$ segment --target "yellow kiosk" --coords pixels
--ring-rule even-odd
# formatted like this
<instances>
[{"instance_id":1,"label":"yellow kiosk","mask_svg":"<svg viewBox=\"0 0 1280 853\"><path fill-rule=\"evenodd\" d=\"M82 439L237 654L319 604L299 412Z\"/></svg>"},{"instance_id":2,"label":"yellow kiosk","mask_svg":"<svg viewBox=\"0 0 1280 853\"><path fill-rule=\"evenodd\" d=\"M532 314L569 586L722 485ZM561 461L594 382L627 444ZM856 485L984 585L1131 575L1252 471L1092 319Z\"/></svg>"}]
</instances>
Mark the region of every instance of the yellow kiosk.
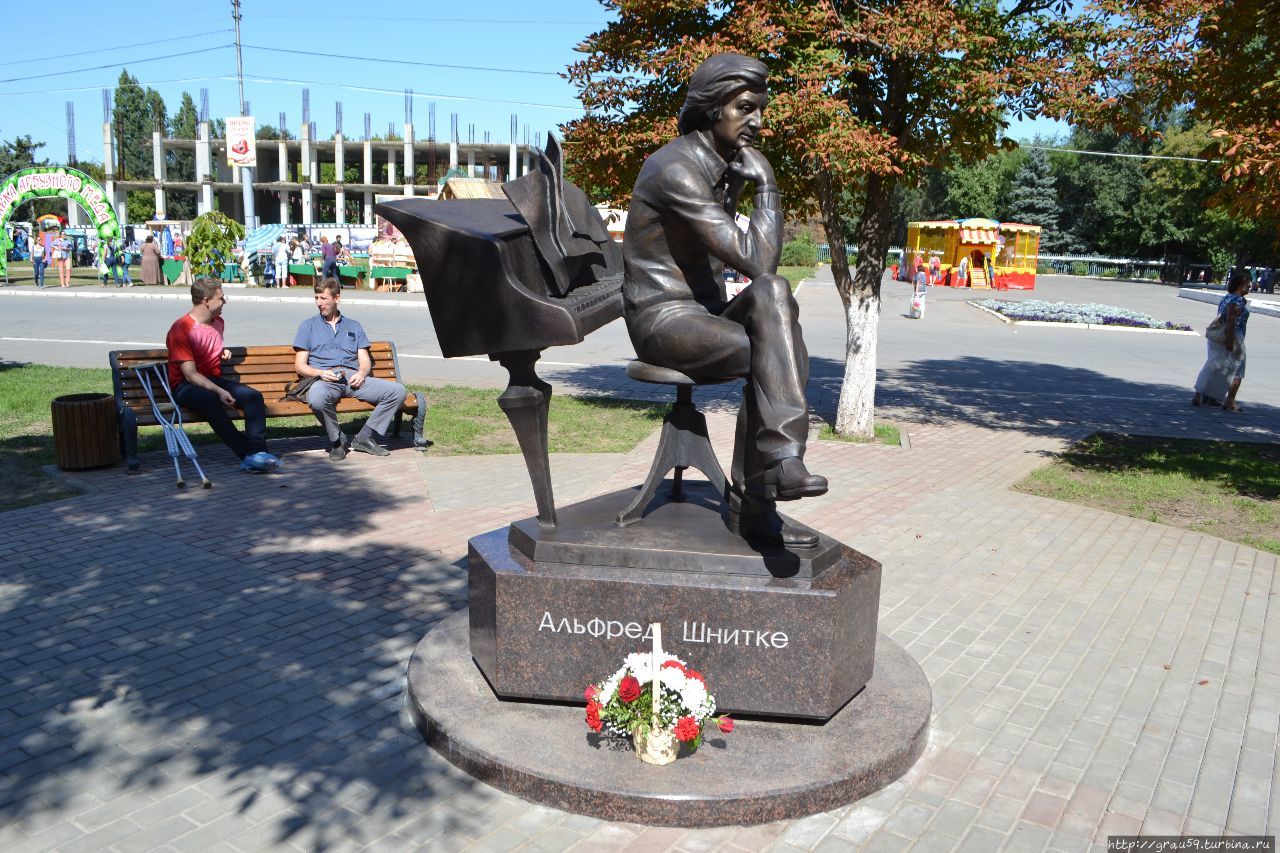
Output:
<instances>
[{"instance_id":1,"label":"yellow kiosk","mask_svg":"<svg viewBox=\"0 0 1280 853\"><path fill-rule=\"evenodd\" d=\"M981 217L959 220L909 222L905 251L897 272L897 280L912 281L918 268L925 266L932 284L960 287L1034 290L1041 227L1037 226L999 222Z\"/></svg>"}]
</instances>

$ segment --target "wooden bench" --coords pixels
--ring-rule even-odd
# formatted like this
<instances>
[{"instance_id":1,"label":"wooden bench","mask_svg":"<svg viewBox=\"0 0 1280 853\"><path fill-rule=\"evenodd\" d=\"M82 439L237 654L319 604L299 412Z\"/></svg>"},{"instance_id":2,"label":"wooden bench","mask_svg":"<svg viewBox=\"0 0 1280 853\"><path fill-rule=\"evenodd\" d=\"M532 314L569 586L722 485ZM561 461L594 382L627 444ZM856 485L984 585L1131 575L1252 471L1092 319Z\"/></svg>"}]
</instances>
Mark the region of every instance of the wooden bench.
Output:
<instances>
[{"instance_id":1,"label":"wooden bench","mask_svg":"<svg viewBox=\"0 0 1280 853\"><path fill-rule=\"evenodd\" d=\"M255 346L251 347L230 347L231 358L223 363L223 376L254 388L263 394L268 418L287 417L314 414L307 403L284 399L284 387L298 378L294 368L295 351L292 346ZM121 452L131 472L140 470L137 449L137 430L139 426L159 425L149 400L131 367L168 360L167 348L153 349L112 351L109 356L115 400L119 421ZM393 434L399 435L404 414L412 416L413 446L424 451L431 444L422 434L427 405L424 394L410 391L395 419ZM374 377L401 382L395 345L387 341L374 341L370 347ZM373 411L372 405L353 398L342 398L337 405L337 413ZM203 417L183 409L183 423L204 422ZM243 412L229 408L228 413L233 419L243 419ZM161 388L156 387L157 401L166 405Z\"/></svg>"}]
</instances>

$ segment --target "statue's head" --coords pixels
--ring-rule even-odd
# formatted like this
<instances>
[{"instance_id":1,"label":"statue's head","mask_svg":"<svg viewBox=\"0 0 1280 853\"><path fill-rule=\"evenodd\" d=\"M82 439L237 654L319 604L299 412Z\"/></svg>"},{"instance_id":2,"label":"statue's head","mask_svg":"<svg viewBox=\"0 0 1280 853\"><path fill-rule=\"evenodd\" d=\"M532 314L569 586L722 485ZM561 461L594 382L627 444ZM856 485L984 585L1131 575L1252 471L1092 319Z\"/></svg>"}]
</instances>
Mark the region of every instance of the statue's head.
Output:
<instances>
[{"instance_id":1,"label":"statue's head","mask_svg":"<svg viewBox=\"0 0 1280 853\"><path fill-rule=\"evenodd\" d=\"M737 54L725 53L711 56L697 68L691 78L685 102L679 114L679 131L683 135L699 130L712 131L721 147L735 149L750 145L760 127L760 116L767 101L767 66L761 61Z\"/></svg>"}]
</instances>

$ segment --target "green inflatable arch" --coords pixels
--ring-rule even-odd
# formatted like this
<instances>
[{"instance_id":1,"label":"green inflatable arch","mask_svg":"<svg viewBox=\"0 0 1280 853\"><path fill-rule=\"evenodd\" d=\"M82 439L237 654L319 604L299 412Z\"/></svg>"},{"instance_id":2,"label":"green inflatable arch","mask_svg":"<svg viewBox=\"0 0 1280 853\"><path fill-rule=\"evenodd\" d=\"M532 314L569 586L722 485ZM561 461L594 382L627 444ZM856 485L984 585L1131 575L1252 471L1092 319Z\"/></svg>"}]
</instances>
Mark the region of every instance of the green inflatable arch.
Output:
<instances>
[{"instance_id":1,"label":"green inflatable arch","mask_svg":"<svg viewBox=\"0 0 1280 853\"><path fill-rule=\"evenodd\" d=\"M63 167L32 167L17 171L0 183L0 242L5 243L0 254L0 273L7 265L8 235L3 230L15 209L32 198L59 197L74 201L87 212L100 239L115 239L121 237L121 228L113 206L104 189L90 176L73 168Z\"/></svg>"}]
</instances>

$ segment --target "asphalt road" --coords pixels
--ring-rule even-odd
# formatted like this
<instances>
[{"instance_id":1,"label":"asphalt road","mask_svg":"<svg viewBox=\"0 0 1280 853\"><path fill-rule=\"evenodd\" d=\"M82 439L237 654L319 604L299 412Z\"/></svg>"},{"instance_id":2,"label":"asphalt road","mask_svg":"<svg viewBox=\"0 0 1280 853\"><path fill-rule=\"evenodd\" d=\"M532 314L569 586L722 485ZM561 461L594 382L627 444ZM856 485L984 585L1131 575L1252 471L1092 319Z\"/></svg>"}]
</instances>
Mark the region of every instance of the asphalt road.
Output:
<instances>
[{"instance_id":1,"label":"asphalt road","mask_svg":"<svg viewBox=\"0 0 1280 853\"><path fill-rule=\"evenodd\" d=\"M1003 389L1023 394L1072 392L1086 401L1136 393L1170 394L1172 389L1189 389L1205 355L1202 336L1006 325L965 303L976 296L1095 302L1143 311L1159 319L1188 323L1200 331L1214 315L1214 305L1178 298L1176 287L1062 276L1040 276L1035 292L985 294L939 288L930 292L925 318L916 321L906 317L910 288L905 283L885 282L877 362L883 387L907 388L922 382L945 382L956 388ZM55 290L37 293L0 289L0 360L105 368L109 350L162 344L167 327L188 307L174 288L158 292L74 289L75 298ZM371 337L396 341L406 379L426 384L505 385L505 371L485 358L443 359L422 295L347 295L346 313L362 321ZM238 289L228 291L228 343L242 345L289 343L299 322L315 309L305 293ZM812 363L812 382L834 392L840 384L846 327L838 296L826 270L797 292ZM585 376L619 372L633 353L621 321L598 331L581 344L546 351L541 371L565 370ZM1248 374L1240 400L1280 405L1280 346L1276 333L1280 319L1255 314L1250 320ZM1071 368L1067 373L1046 372L1046 368Z\"/></svg>"}]
</instances>

